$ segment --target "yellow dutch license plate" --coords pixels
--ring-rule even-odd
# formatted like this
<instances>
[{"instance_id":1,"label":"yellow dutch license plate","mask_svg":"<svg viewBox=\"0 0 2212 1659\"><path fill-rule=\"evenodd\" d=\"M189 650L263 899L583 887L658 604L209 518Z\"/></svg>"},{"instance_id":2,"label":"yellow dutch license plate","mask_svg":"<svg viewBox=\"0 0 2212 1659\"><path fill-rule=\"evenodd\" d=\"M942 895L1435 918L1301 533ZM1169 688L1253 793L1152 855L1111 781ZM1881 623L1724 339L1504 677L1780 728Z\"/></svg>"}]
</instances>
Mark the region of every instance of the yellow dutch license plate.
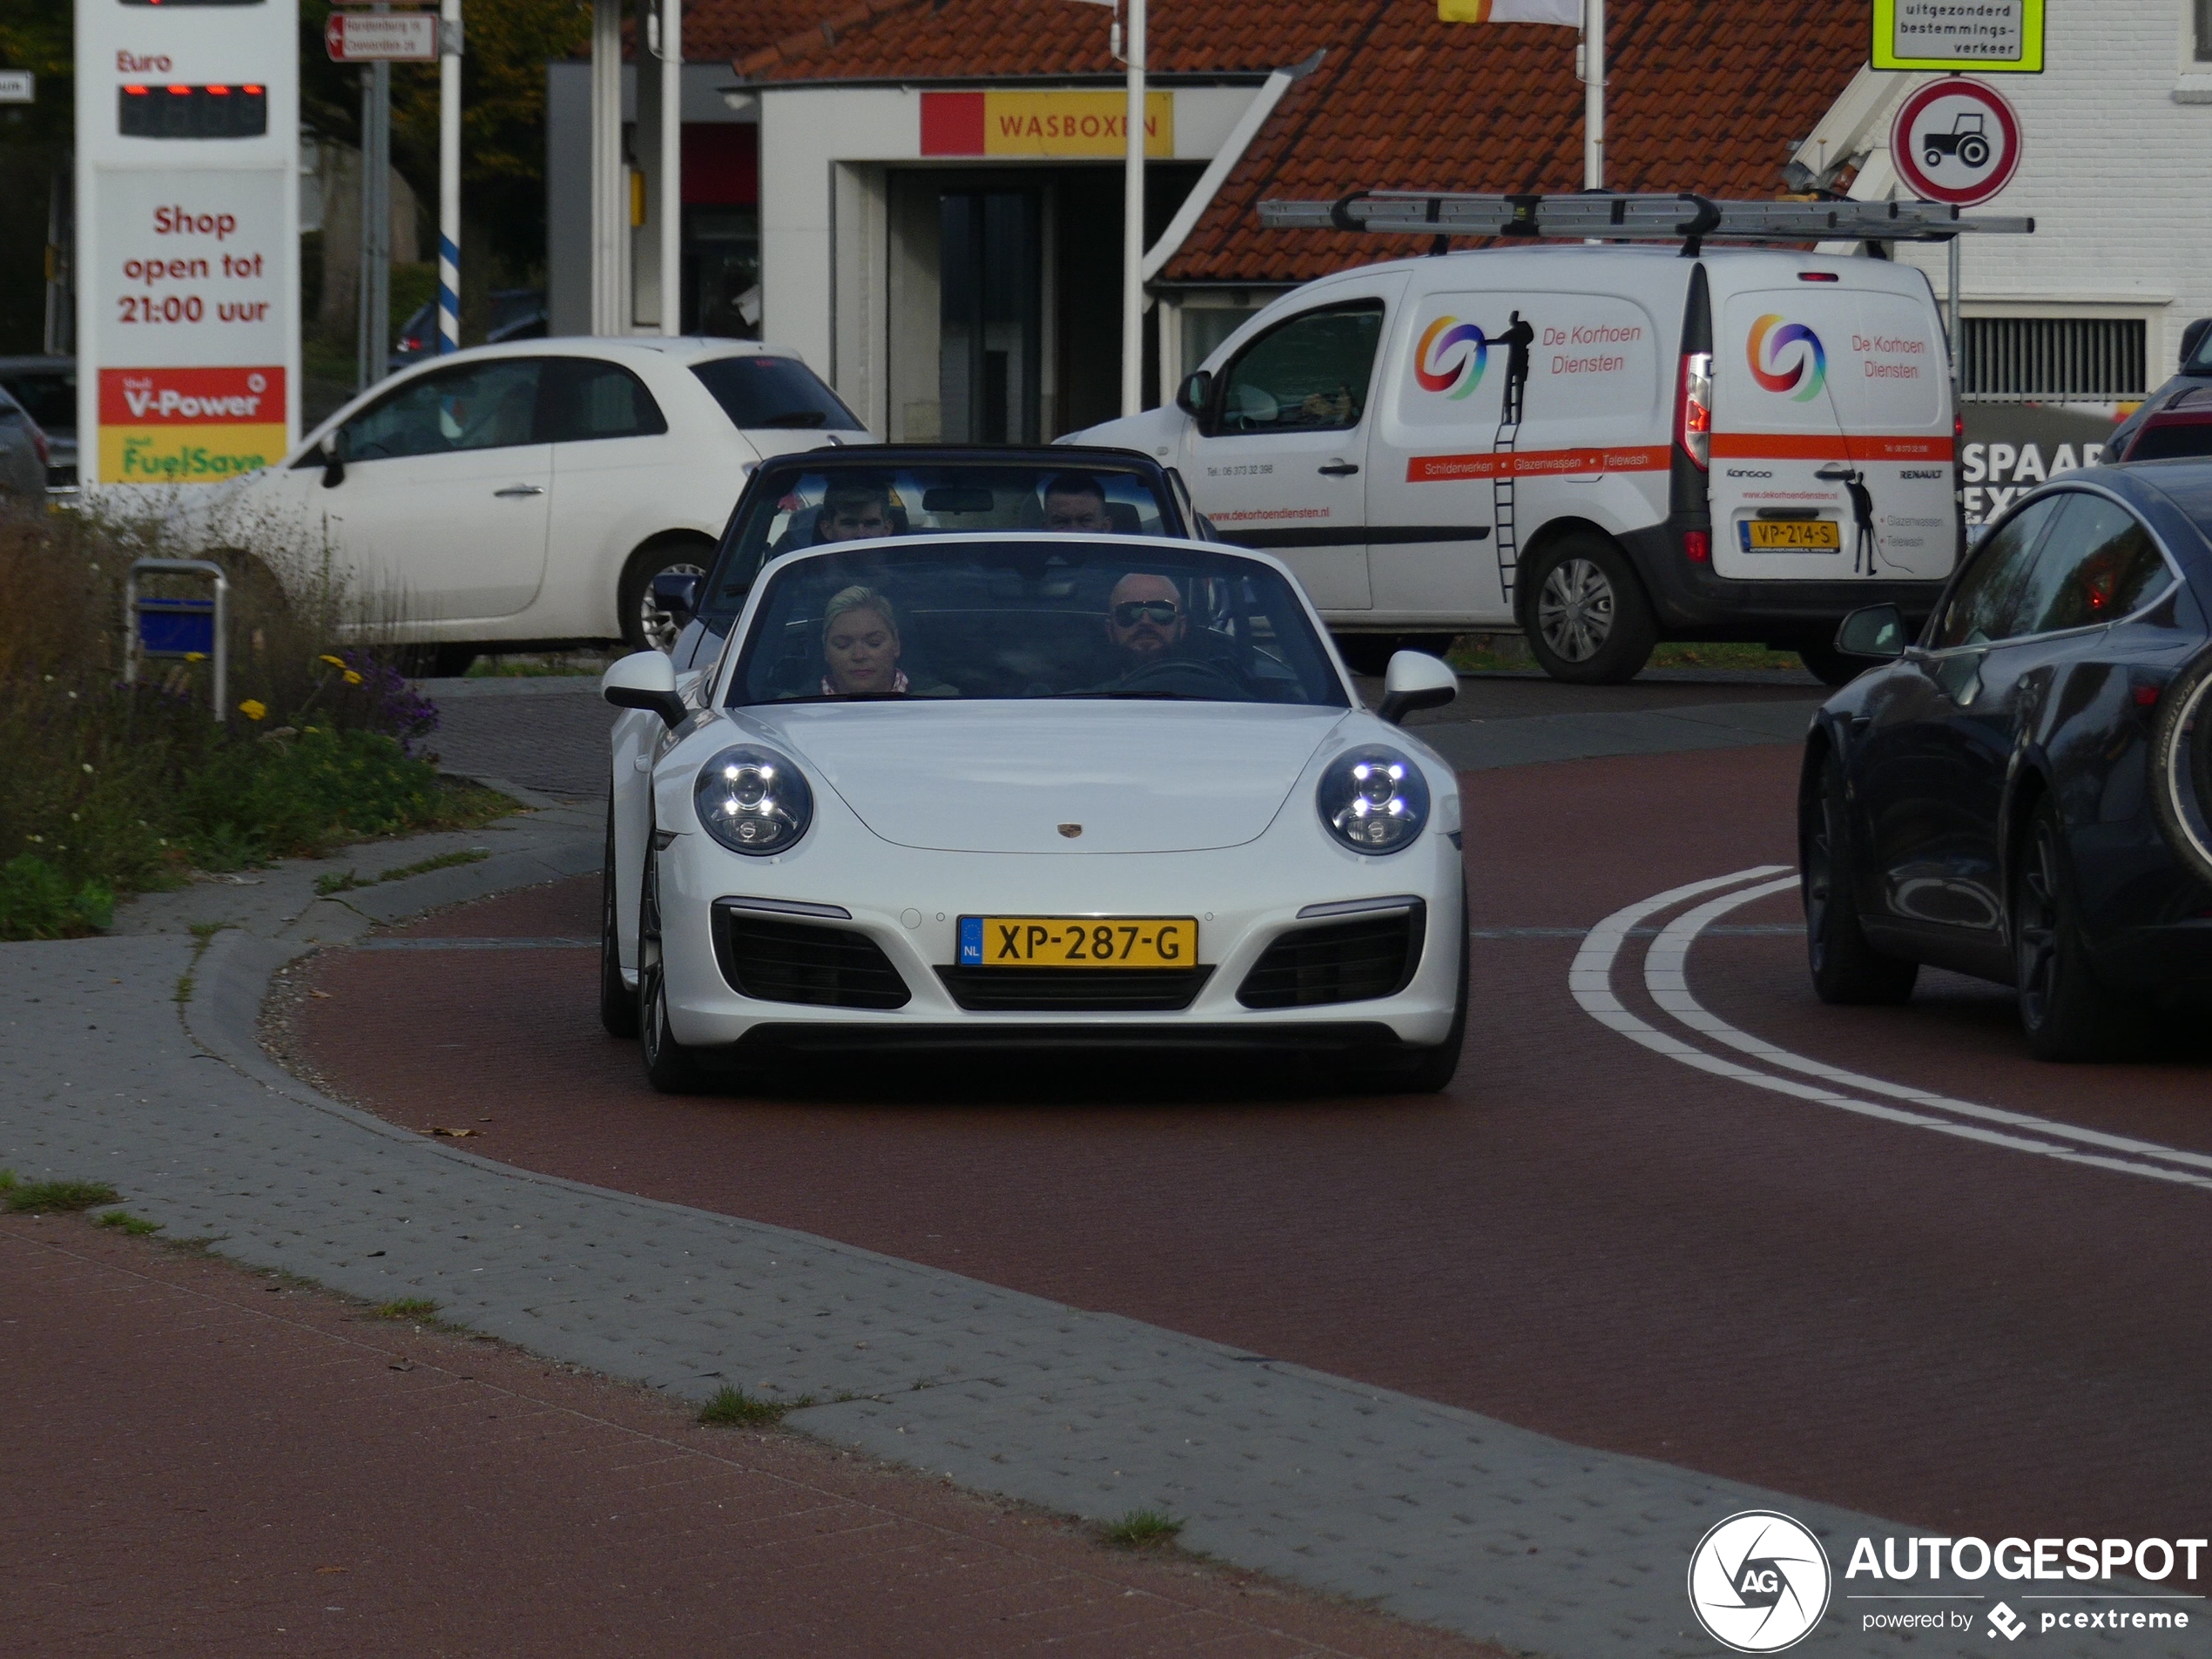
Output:
<instances>
[{"instance_id":1,"label":"yellow dutch license plate","mask_svg":"<svg viewBox=\"0 0 2212 1659\"><path fill-rule=\"evenodd\" d=\"M1754 520L1746 524L1749 548L1753 550L1840 550L1839 524L1831 519L1778 521Z\"/></svg>"},{"instance_id":2,"label":"yellow dutch license plate","mask_svg":"<svg viewBox=\"0 0 2212 1659\"><path fill-rule=\"evenodd\" d=\"M1190 917L1058 917L984 915L959 918L959 965L966 967L1011 967L1185 968L1197 964L1197 921Z\"/></svg>"}]
</instances>

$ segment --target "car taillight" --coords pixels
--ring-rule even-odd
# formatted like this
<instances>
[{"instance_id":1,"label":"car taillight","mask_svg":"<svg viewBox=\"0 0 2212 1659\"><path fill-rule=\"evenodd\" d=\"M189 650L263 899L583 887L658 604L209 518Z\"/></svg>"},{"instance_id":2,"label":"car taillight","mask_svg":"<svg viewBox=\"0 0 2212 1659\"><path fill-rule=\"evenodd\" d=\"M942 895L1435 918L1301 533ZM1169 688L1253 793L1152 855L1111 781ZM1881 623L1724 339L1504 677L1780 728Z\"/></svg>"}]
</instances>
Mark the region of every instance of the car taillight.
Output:
<instances>
[{"instance_id":1,"label":"car taillight","mask_svg":"<svg viewBox=\"0 0 2212 1659\"><path fill-rule=\"evenodd\" d=\"M1697 563L1710 563L1711 555L1710 533L1704 529L1688 529L1683 532L1684 554L1690 561Z\"/></svg>"},{"instance_id":2,"label":"car taillight","mask_svg":"<svg viewBox=\"0 0 2212 1659\"><path fill-rule=\"evenodd\" d=\"M30 437L38 462L42 468L51 464L51 448L46 435L35 423L30 427Z\"/></svg>"},{"instance_id":3,"label":"car taillight","mask_svg":"<svg viewBox=\"0 0 2212 1659\"><path fill-rule=\"evenodd\" d=\"M1707 352L1684 354L1681 361L1676 441L1700 470L1709 469L1712 415L1712 354Z\"/></svg>"}]
</instances>

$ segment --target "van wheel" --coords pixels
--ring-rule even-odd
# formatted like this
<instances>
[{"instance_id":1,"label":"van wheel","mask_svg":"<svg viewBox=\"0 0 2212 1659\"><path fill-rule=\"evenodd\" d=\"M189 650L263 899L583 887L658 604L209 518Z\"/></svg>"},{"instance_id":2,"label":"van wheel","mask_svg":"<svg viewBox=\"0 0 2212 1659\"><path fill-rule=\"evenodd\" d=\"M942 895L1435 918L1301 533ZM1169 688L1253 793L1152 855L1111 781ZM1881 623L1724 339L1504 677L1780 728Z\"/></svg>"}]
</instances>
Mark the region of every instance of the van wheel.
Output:
<instances>
[{"instance_id":1,"label":"van wheel","mask_svg":"<svg viewBox=\"0 0 2212 1659\"><path fill-rule=\"evenodd\" d=\"M1833 687L1846 685L1875 664L1865 658L1849 657L1838 651L1831 641L1824 637L1800 638L1793 647L1805 669L1825 685Z\"/></svg>"},{"instance_id":2,"label":"van wheel","mask_svg":"<svg viewBox=\"0 0 2212 1659\"><path fill-rule=\"evenodd\" d=\"M1539 555L1527 576L1533 590L1526 610L1526 632L1535 660L1552 678L1572 684L1619 684L1632 679L1644 667L1656 642L1656 624L1639 581L1624 556L1608 541L1588 535L1565 537Z\"/></svg>"}]
</instances>

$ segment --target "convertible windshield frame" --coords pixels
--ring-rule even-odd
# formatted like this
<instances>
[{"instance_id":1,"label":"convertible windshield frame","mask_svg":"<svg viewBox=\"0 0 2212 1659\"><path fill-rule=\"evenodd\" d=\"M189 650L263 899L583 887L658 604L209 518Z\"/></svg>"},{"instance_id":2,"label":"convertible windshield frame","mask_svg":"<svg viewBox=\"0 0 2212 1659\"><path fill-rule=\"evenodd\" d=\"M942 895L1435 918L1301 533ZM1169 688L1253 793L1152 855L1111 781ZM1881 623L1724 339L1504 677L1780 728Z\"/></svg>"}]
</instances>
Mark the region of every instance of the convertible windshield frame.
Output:
<instances>
[{"instance_id":1,"label":"convertible windshield frame","mask_svg":"<svg viewBox=\"0 0 2212 1659\"><path fill-rule=\"evenodd\" d=\"M757 523L772 524L780 504L808 477L1034 473L1040 483L1061 473L1086 473L1143 491L1151 501L1159 528L1151 533L1174 540L1196 536L1173 484L1151 458L1132 452L1062 444L1039 448L967 449L948 447L858 446L805 449L768 458L754 469L726 522L699 593L698 617L725 631L743 610L746 596L763 569L784 551L765 531L754 535ZM925 529L899 531L900 536L932 533Z\"/></svg>"},{"instance_id":2,"label":"convertible windshield frame","mask_svg":"<svg viewBox=\"0 0 2212 1659\"><path fill-rule=\"evenodd\" d=\"M807 550L776 559L756 583L718 677L717 700L723 708L753 710L863 703L1203 702L1349 710L1359 705L1326 646L1325 631L1293 578L1279 564L1247 550L1171 538L1019 532L916 536ZM1180 624L1158 650L1109 625L1109 611L1143 617L1162 579L1173 583ZM849 636L874 634L879 660L889 633L888 661L870 671L832 664L830 622L857 611ZM854 590L885 597L894 620L887 626ZM1146 577L1132 604L1125 581Z\"/></svg>"}]
</instances>

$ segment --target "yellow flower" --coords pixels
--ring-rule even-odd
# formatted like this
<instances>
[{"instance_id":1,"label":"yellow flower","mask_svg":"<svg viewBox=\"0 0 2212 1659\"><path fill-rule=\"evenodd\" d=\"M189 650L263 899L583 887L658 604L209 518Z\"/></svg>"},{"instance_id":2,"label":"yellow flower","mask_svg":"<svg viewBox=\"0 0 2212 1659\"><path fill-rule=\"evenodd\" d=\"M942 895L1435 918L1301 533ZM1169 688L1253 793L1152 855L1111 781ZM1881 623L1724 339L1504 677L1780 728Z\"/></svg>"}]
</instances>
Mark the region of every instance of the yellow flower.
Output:
<instances>
[{"instance_id":1,"label":"yellow flower","mask_svg":"<svg viewBox=\"0 0 2212 1659\"><path fill-rule=\"evenodd\" d=\"M334 667L343 669L345 664L342 659L334 655L324 654L320 657L319 660Z\"/></svg>"},{"instance_id":2,"label":"yellow flower","mask_svg":"<svg viewBox=\"0 0 2212 1659\"><path fill-rule=\"evenodd\" d=\"M363 683L363 677L360 672L348 669L344 671L344 678L347 684L353 685L358 685Z\"/></svg>"},{"instance_id":3,"label":"yellow flower","mask_svg":"<svg viewBox=\"0 0 2212 1659\"><path fill-rule=\"evenodd\" d=\"M247 699L239 705L239 711L251 720L258 722L266 717L267 711L264 704L255 699Z\"/></svg>"}]
</instances>

